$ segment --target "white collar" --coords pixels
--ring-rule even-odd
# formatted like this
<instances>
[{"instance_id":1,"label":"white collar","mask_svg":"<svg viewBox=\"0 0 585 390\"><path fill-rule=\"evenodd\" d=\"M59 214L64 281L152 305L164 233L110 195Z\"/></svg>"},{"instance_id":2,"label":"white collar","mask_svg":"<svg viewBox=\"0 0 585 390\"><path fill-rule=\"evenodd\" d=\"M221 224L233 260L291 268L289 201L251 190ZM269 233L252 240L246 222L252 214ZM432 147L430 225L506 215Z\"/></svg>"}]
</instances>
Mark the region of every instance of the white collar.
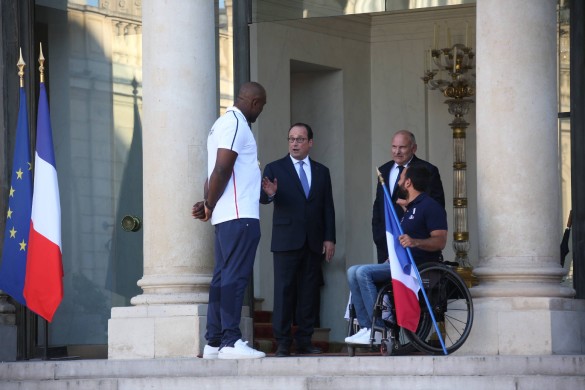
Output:
<instances>
[{"instance_id":1,"label":"white collar","mask_svg":"<svg viewBox=\"0 0 585 390\"><path fill-rule=\"evenodd\" d=\"M308 154L303 160L300 160L296 159L289 154L289 156L294 164L299 163L297 162L303 161L306 165L310 165L310 162Z\"/></svg>"},{"instance_id":2,"label":"white collar","mask_svg":"<svg viewBox=\"0 0 585 390\"><path fill-rule=\"evenodd\" d=\"M404 167L408 167L408 166L412 161L413 157L414 159L414 154L409 161L405 164L402 165ZM395 161L394 163L394 169L400 169L397 167L401 166L401 165L397 163Z\"/></svg>"}]
</instances>

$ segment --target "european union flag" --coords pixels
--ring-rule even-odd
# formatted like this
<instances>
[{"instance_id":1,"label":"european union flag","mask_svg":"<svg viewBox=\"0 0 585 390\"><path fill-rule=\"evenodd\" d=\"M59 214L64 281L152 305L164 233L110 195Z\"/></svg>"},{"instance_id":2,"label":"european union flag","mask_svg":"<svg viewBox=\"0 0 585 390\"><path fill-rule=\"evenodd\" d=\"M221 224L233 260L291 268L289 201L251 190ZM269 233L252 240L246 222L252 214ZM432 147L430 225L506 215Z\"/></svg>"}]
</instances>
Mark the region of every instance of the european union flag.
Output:
<instances>
[{"instance_id":1,"label":"european union flag","mask_svg":"<svg viewBox=\"0 0 585 390\"><path fill-rule=\"evenodd\" d=\"M0 289L8 294L21 304L26 305L26 301L23 295L31 218L32 196L32 173L28 119L25 90L21 86L20 91L20 103L16 133L16 139L8 204L2 259L0 267Z\"/></svg>"}]
</instances>

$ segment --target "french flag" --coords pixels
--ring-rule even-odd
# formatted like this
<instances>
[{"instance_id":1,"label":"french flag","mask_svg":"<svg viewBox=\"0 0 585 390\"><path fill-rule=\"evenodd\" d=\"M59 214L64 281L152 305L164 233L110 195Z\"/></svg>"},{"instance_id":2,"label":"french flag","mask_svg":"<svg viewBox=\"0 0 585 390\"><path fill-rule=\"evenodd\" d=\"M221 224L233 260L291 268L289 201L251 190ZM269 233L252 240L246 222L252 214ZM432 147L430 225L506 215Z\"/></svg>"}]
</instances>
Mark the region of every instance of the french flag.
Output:
<instances>
[{"instance_id":1,"label":"french flag","mask_svg":"<svg viewBox=\"0 0 585 390\"><path fill-rule=\"evenodd\" d=\"M38 109L33 198L24 290L24 294L28 308L47 320L51 322L56 311L63 297L63 275L61 241L61 215L59 191L50 117L45 84L41 80Z\"/></svg>"},{"instance_id":2,"label":"french flag","mask_svg":"<svg viewBox=\"0 0 585 390\"><path fill-rule=\"evenodd\" d=\"M386 234L393 289L395 310L396 311L397 323L400 327L416 332L420 316L420 307L418 297L418 293L420 288L414 263L410 262L409 255L406 248L401 246L398 239L401 233L401 228L398 224L397 217L386 188L384 188L385 192L385 212Z\"/></svg>"}]
</instances>

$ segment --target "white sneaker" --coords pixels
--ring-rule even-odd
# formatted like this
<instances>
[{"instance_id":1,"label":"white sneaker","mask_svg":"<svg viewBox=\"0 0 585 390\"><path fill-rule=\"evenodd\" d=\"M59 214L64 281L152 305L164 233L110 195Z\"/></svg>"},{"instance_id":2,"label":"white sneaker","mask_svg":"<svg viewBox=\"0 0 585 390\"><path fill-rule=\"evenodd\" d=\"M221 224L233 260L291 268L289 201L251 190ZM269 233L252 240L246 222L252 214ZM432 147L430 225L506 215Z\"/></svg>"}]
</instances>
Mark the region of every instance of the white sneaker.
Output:
<instances>
[{"instance_id":1,"label":"white sneaker","mask_svg":"<svg viewBox=\"0 0 585 390\"><path fill-rule=\"evenodd\" d=\"M219 347L214 347L209 345L205 345L203 352L203 358L206 359L217 359L218 357Z\"/></svg>"},{"instance_id":2,"label":"white sneaker","mask_svg":"<svg viewBox=\"0 0 585 390\"><path fill-rule=\"evenodd\" d=\"M242 341L241 339L235 342L234 347L223 347L219 350L218 357L220 359L252 359L263 358L267 355L263 352L259 351L247 346L248 341Z\"/></svg>"},{"instance_id":3,"label":"white sneaker","mask_svg":"<svg viewBox=\"0 0 585 390\"><path fill-rule=\"evenodd\" d=\"M346 337L345 340L346 343L352 343L354 339L355 339L361 336L365 333L367 332L369 335L369 329L367 328L361 328L360 330L353 335L351 336Z\"/></svg>"},{"instance_id":4,"label":"white sneaker","mask_svg":"<svg viewBox=\"0 0 585 390\"><path fill-rule=\"evenodd\" d=\"M349 341L350 344L359 344L366 345L370 344L370 336L371 332L370 329L366 329L366 331ZM375 332L375 338L373 344L377 345L381 344L381 333L379 332Z\"/></svg>"}]
</instances>

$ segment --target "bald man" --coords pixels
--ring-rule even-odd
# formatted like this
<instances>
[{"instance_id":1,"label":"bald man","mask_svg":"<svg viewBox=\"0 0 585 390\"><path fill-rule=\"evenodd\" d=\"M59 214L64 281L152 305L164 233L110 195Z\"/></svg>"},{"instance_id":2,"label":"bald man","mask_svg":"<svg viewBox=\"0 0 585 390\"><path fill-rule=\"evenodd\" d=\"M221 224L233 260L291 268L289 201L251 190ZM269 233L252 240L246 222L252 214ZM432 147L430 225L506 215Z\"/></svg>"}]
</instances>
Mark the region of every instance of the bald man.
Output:
<instances>
[{"instance_id":1,"label":"bald man","mask_svg":"<svg viewBox=\"0 0 585 390\"><path fill-rule=\"evenodd\" d=\"M209 133L207 141L208 159L208 177L204 185L204 201L197 202L193 207L192 212L193 217L204 222L210 220L215 229L215 264L209 294L206 337L208 344L204 347L203 359L252 359L265 357L264 353L247 346L247 341L243 341L241 331L239 327L245 290L252 274L255 255L260 238L259 213L259 203L261 176L257 155L257 146L249 124L256 121L266 103L266 91L259 83L250 82L242 85L238 92L235 104L226 111L214 124Z\"/></svg>"},{"instance_id":2,"label":"bald man","mask_svg":"<svg viewBox=\"0 0 585 390\"><path fill-rule=\"evenodd\" d=\"M442 184L438 168L430 163L419 158L415 154L417 150L417 146L415 137L413 133L407 130L400 130L395 133L392 139L391 152L393 159L380 167L379 169L389 189L396 212L399 220L403 217L404 211L402 207L398 206L396 202L400 198L399 189L397 185L398 180L403 169L413 163L419 163L425 166L430 173L430 178L426 192L444 208L445 204L445 198ZM384 263L388 258L388 252L386 238L386 230L384 212L384 193L380 183L377 183L376 197L373 205L372 224L373 239L377 249L377 255L378 263Z\"/></svg>"}]
</instances>

